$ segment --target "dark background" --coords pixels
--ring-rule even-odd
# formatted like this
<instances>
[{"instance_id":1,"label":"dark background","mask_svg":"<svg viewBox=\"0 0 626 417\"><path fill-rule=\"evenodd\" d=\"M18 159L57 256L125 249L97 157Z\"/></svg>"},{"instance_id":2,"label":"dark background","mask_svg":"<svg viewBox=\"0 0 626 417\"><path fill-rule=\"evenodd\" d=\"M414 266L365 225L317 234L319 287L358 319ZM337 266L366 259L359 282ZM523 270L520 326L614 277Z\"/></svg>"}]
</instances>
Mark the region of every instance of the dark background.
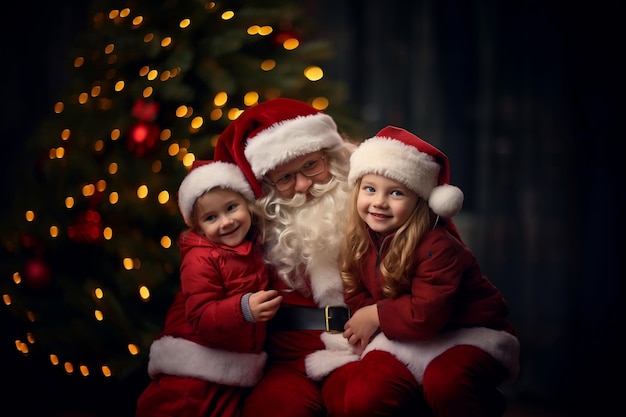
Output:
<instances>
[{"instance_id":1,"label":"dark background","mask_svg":"<svg viewBox=\"0 0 626 417\"><path fill-rule=\"evenodd\" d=\"M522 346L522 371L517 382L504 390L512 403L531 404L570 415L599 415L619 405L625 369L621 343L624 324L623 219L624 210L623 135L617 123L623 115L623 26L614 2L597 2L574 5L568 2L534 1L324 1L305 2L317 23L316 36L332 39L337 54L326 66L327 76L347 83L351 101L365 121L363 129L371 136L389 123L404 127L441 148L450 157L453 181L467 194L464 209L456 221L470 247L474 250L485 272L507 297ZM15 4L5 9L2 29L2 106L1 175L6 205L20 181L10 174L30 156L23 154L22 144L52 106L63 83L67 54L75 35L88 26L88 2L66 0ZM19 356L3 337L1 379L10 390L0 392L1 402L19 407L20 400L42 402L42 410L53 410L68 402L78 409L89 404L110 417L132 408L136 397L147 384L147 375L139 375L112 388L99 383L61 377L48 366ZM2 312L2 329L11 324Z\"/></svg>"}]
</instances>

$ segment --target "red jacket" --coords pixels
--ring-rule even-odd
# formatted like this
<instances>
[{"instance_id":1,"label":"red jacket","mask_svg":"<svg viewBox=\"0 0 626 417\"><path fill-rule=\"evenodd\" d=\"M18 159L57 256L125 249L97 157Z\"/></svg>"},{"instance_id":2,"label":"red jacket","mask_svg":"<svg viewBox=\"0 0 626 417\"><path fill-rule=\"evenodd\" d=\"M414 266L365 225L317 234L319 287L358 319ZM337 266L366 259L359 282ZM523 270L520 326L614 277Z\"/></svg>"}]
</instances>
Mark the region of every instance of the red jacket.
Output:
<instances>
[{"instance_id":1,"label":"red jacket","mask_svg":"<svg viewBox=\"0 0 626 417\"><path fill-rule=\"evenodd\" d=\"M411 292L393 299L385 297L382 292L382 283L378 262L385 256L392 236L388 236L379 248L373 243L364 259L359 285L354 293L346 294L346 302L353 312L365 306L377 303L381 334L367 347L366 352L376 348L394 353L405 352L409 357L416 355L410 362L417 358L422 362L415 369L420 368L416 377L420 382L423 369L433 356L456 344L470 344L480 347L502 362L510 371L511 375L517 375L519 346L513 327L507 318L508 306L498 289L483 275L476 259L470 250L441 226L437 226L426 234L414 251L416 262L411 281ZM376 242L372 234L371 241Z\"/></svg>"},{"instance_id":2,"label":"red jacket","mask_svg":"<svg viewBox=\"0 0 626 417\"><path fill-rule=\"evenodd\" d=\"M263 346L266 335L266 322L251 323L245 320L241 306L241 300L244 294L268 289L269 279L260 248L248 240L236 247L230 247L213 243L204 236L187 230L178 238L182 259L180 270L181 286L167 314L163 330L152 344L148 369L151 376L160 373L183 376L189 376L229 385L252 386L260 379L266 358Z\"/></svg>"}]
</instances>

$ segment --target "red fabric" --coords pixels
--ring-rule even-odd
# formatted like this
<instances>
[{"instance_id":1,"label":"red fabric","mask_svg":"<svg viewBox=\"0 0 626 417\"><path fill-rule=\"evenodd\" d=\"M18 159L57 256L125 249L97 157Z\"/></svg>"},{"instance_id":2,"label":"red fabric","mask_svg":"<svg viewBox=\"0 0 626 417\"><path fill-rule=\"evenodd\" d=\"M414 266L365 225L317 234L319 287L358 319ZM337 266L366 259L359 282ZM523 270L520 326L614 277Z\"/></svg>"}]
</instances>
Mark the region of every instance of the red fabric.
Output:
<instances>
[{"instance_id":1,"label":"red fabric","mask_svg":"<svg viewBox=\"0 0 626 417\"><path fill-rule=\"evenodd\" d=\"M248 139L263 130L283 121L293 119L300 116L306 116L319 113L319 111L306 103L296 100L285 98L277 98L256 105L247 109L235 120L229 124L219 137L214 152L214 160L234 163L238 165L243 172L251 186L257 198L262 197L262 188L244 154L245 147Z\"/></svg>"},{"instance_id":2,"label":"red fabric","mask_svg":"<svg viewBox=\"0 0 626 417\"><path fill-rule=\"evenodd\" d=\"M185 339L206 347L244 353L258 353L262 351L266 333L266 322L250 323L244 319L240 304L243 294L268 288L269 280L260 249L248 240L233 248L215 244L192 231L182 233L178 243L183 257L181 267L181 287L167 313L163 331L156 337L170 336ZM223 417L238 416L243 396L249 390L239 387L231 387L183 376L157 375L138 399L136 417L158 417L162 416L181 417L218 416ZM151 361L169 359L151 357Z\"/></svg>"},{"instance_id":3,"label":"red fabric","mask_svg":"<svg viewBox=\"0 0 626 417\"><path fill-rule=\"evenodd\" d=\"M243 388L230 387L197 379L162 375L152 381L139 397L135 417L239 417L246 392Z\"/></svg>"},{"instance_id":4,"label":"red fabric","mask_svg":"<svg viewBox=\"0 0 626 417\"><path fill-rule=\"evenodd\" d=\"M374 351L367 355L360 361L347 364L333 372L326 381L322 389L323 397L328 409L328 416L339 417L362 417L373 416L384 417L423 416L428 415L426 406L422 399L418 383L405 365L400 362L388 352Z\"/></svg>"},{"instance_id":5,"label":"red fabric","mask_svg":"<svg viewBox=\"0 0 626 417\"><path fill-rule=\"evenodd\" d=\"M293 364L281 362L272 364L263 378L251 392L245 402L241 417L326 417L319 385L309 378Z\"/></svg>"},{"instance_id":6,"label":"red fabric","mask_svg":"<svg viewBox=\"0 0 626 417\"><path fill-rule=\"evenodd\" d=\"M411 292L393 299L385 297L382 293L382 286L377 263L378 249L372 245L366 256L359 286L355 292L346 295L346 301L352 311L377 302L381 330L389 339L426 340L446 330L470 326L478 326L515 333L513 327L507 318L508 306L498 289L483 275L475 258L468 248L439 226L428 232L415 250L414 258L417 262L412 280ZM383 254L390 239L389 236L382 247Z\"/></svg>"},{"instance_id":7,"label":"red fabric","mask_svg":"<svg viewBox=\"0 0 626 417\"><path fill-rule=\"evenodd\" d=\"M178 337L183 337L206 346L240 352L259 353L262 349L265 338L265 322L251 323L246 321L241 310L241 297L246 293L268 288L269 281L260 249L249 240L234 248L216 244L192 231L186 231L180 236L179 243L182 259L180 270L182 294L176 298L168 313L163 334Z\"/></svg>"},{"instance_id":8,"label":"red fabric","mask_svg":"<svg viewBox=\"0 0 626 417\"><path fill-rule=\"evenodd\" d=\"M500 416L504 413L506 404L502 395L497 390L498 383L506 376L506 371L498 362L485 352L473 346L465 345L460 345L449 349L433 360L425 370L423 384L423 395L432 410L434 415L440 417L453 417L464 416L469 417Z\"/></svg>"}]
</instances>

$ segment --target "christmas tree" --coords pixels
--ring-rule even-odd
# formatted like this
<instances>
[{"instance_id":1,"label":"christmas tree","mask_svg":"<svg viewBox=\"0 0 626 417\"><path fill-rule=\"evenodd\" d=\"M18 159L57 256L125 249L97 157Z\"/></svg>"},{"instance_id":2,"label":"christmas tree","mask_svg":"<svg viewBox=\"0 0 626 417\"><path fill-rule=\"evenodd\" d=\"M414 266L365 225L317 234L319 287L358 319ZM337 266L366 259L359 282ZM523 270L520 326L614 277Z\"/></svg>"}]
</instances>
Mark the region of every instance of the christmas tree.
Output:
<instances>
[{"instance_id":1,"label":"christmas tree","mask_svg":"<svg viewBox=\"0 0 626 417\"><path fill-rule=\"evenodd\" d=\"M88 29L76 41L75 48L68 60L68 83L50 113L25 147L32 160L25 161L18 193L1 221L0 238L2 307L10 311L15 334L9 335L20 355L42 359L66 375L103 378L122 378L145 367L150 344L162 327L164 316L178 286L179 255L176 240L184 225L177 206L176 191L195 159L210 159L217 135L246 108L278 96L300 99L334 116L340 127L354 126L354 117L346 104L343 86L324 77L322 64L333 55L328 41L313 38L311 19L298 1L264 0L258 1L130 0L93 2Z\"/></svg>"}]
</instances>

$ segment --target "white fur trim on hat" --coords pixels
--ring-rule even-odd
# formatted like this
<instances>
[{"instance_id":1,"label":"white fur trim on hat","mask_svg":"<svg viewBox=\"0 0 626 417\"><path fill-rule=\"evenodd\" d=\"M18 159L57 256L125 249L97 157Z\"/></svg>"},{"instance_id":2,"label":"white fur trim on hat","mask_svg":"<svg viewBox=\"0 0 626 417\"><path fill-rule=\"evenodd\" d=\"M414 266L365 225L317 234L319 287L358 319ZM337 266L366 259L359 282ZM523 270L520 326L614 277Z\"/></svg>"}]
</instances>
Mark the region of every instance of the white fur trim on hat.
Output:
<instances>
[{"instance_id":1,"label":"white fur trim on hat","mask_svg":"<svg viewBox=\"0 0 626 417\"><path fill-rule=\"evenodd\" d=\"M249 162L256 179L260 179L269 171L297 157L338 145L343 141L338 132L336 124L330 116L323 113L318 113L312 115L296 117L276 123L248 139L244 153L246 158Z\"/></svg>"},{"instance_id":2,"label":"white fur trim on hat","mask_svg":"<svg viewBox=\"0 0 626 417\"><path fill-rule=\"evenodd\" d=\"M169 336L165 336L153 341L150 350L148 369L149 376L153 377L159 374L164 374L196 378L232 386L250 387L255 385L262 377L267 356L265 352L255 353L241 353L206 347L186 339Z\"/></svg>"},{"instance_id":3,"label":"white fur trim on hat","mask_svg":"<svg viewBox=\"0 0 626 417\"><path fill-rule=\"evenodd\" d=\"M382 175L406 186L428 202L434 213L448 219L456 215L461 208L463 200L463 194L459 188L448 184L437 186L441 167L431 155L420 151L414 146L408 145L399 140L393 138L375 136L363 142L351 155L348 181L350 186L354 186L357 180L368 174Z\"/></svg>"},{"instance_id":4,"label":"white fur trim on hat","mask_svg":"<svg viewBox=\"0 0 626 417\"><path fill-rule=\"evenodd\" d=\"M187 225L191 227L191 213L195 202L200 196L214 188L226 188L241 193L248 201L254 201L254 195L250 186L240 169L234 164L223 162L211 162L192 169L182 181L178 193L178 202L180 211Z\"/></svg>"}]
</instances>

